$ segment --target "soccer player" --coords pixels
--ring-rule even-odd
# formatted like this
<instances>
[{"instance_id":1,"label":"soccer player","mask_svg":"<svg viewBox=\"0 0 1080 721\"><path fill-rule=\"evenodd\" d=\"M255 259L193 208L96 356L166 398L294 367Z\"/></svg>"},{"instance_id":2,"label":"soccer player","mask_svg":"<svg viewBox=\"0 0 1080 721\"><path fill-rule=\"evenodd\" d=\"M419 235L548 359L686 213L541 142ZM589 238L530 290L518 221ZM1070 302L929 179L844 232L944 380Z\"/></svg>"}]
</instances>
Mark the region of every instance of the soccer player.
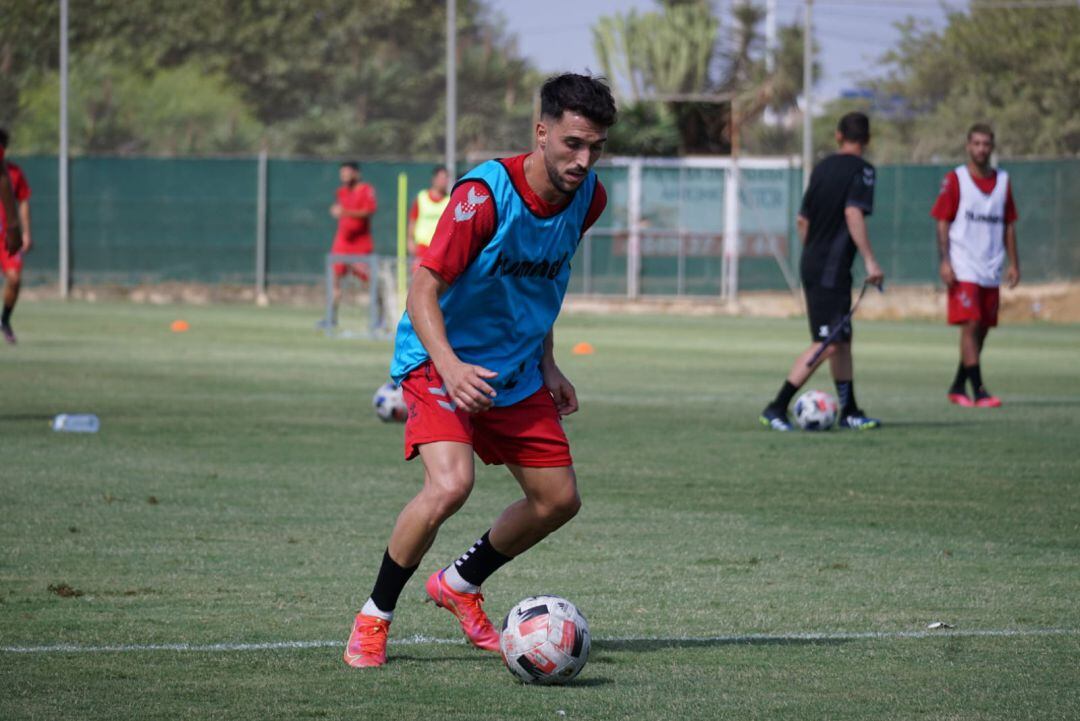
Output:
<instances>
[{"instance_id":1,"label":"soccer player","mask_svg":"<svg viewBox=\"0 0 1080 721\"><path fill-rule=\"evenodd\" d=\"M385 664L387 633L399 595L435 539L439 527L464 504L474 484L474 451L486 464L505 464L521 488L524 496L506 508L487 531L453 563L432 573L424 586L429 599L456 616L468 640L478 648L498 652L498 635L483 609L480 588L491 574L573 518L581 505L569 446L559 418L578 410L575 388L558 367L553 352L553 324L560 310L570 274L569 263L584 232L596 221L606 205L606 193L591 169L601 155L616 112L611 92L599 79L567 73L547 79L541 90L541 117L535 128L535 148L531 153L480 164L457 183L410 289L406 312L398 327L391 377L402 384L409 414L405 429L405 458L421 457L424 468L424 486L398 515L370 597L356 617L343 659L354 668Z\"/></svg>"},{"instance_id":2,"label":"soccer player","mask_svg":"<svg viewBox=\"0 0 1080 721\"><path fill-rule=\"evenodd\" d=\"M433 238L439 219L449 203L449 174L445 166L439 165L434 169L429 188L419 191L409 211L407 230L408 251L416 260L413 271L418 267Z\"/></svg>"},{"instance_id":3,"label":"soccer player","mask_svg":"<svg viewBox=\"0 0 1080 721\"><path fill-rule=\"evenodd\" d=\"M372 253L374 248L371 233L371 218L378 208L374 188L369 184L363 182L359 165L354 162L344 162L338 170L341 184L336 193L336 199L330 208L330 213L339 223L330 252L337 254L368 255ZM342 280L346 274L352 273L363 283L369 282L369 269L367 263L334 263L333 268L333 301L330 325L336 325L338 308L342 290Z\"/></svg>"},{"instance_id":4,"label":"soccer player","mask_svg":"<svg viewBox=\"0 0 1080 721\"><path fill-rule=\"evenodd\" d=\"M948 290L948 323L960 326L960 361L954 381L947 394L950 402L965 407L999 407L1002 401L989 393L983 383L980 366L980 357L989 329L997 325L999 297L1003 263L1007 254L1009 265L1005 278L1011 289L1021 281L1015 227L1018 217L1007 172L990 167L990 160L994 147L994 134L989 125L979 123L968 130L966 148L968 160L946 175L930 215L936 219L937 239L940 257L940 276ZM970 381L973 397L967 396L966 385Z\"/></svg>"},{"instance_id":5,"label":"soccer player","mask_svg":"<svg viewBox=\"0 0 1080 721\"><path fill-rule=\"evenodd\" d=\"M828 357L840 404L840 427L861 430L879 428L881 421L866 416L856 403L854 387L850 323L843 324L837 341L828 345L813 367L807 365L831 332L841 324L851 307L852 280L851 269L856 253L862 254L868 281L880 287L884 277L872 251L864 217L872 212L875 177L875 168L862 157L870 138L869 119L863 113L853 112L840 118L835 135L839 150L822 161L813 170L797 220L797 229L804 246L801 261L801 276L806 298L812 345L797 358L776 397L763 410L760 419L765 426L775 431L791 431L786 409L794 395L824 360Z\"/></svg>"},{"instance_id":6,"label":"soccer player","mask_svg":"<svg viewBox=\"0 0 1080 721\"><path fill-rule=\"evenodd\" d=\"M15 344L17 340L11 324L11 317L19 295L24 255L32 248L29 201L31 190L20 167L4 159L9 140L9 133L0 127L0 174L2 181L0 188L0 241L0 267L5 281L2 312L0 316L0 332L8 344Z\"/></svg>"}]
</instances>

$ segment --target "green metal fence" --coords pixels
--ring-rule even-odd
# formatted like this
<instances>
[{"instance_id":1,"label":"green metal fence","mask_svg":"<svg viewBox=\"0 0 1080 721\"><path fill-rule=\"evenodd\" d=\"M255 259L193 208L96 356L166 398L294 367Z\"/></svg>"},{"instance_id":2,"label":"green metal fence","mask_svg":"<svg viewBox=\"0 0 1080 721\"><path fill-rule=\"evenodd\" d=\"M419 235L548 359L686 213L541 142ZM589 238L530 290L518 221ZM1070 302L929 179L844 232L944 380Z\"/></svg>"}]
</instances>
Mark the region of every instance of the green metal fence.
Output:
<instances>
[{"instance_id":1,"label":"green metal fence","mask_svg":"<svg viewBox=\"0 0 1080 721\"><path fill-rule=\"evenodd\" d=\"M73 283L179 281L249 283L255 279L258 160L82 157L71 160L71 259ZM626 295L634 263L627 240L636 202L641 246L636 279L641 294L717 295L720 291L723 262L718 248L724 232L724 171L698 167L645 167L637 183L639 197L635 199L627 167L616 164L599 169L609 195L609 208L575 259L571 292ZM318 282L336 225L328 210L338 183L336 161L270 159L267 166L267 275L269 283ZM1011 175L1019 213L1018 236L1025 281L1073 280L1080 277L1080 207L1074 189L1080 186L1080 160L1002 162ZM868 222L872 243L892 284L934 283L938 274L934 225L929 213L943 176L953 165L879 166L874 213ZM765 236L783 238L779 256L789 273L798 266L799 246L792 223L800 202L801 172L798 168L745 169L740 176L740 289L780 289L788 285L779 260L755 248ZM55 157L11 157L23 167L31 185L35 249L26 262L28 282L53 282L58 277L58 171ZM364 179L374 185L380 206L372 222L377 252L391 254L395 251L397 175L406 172L411 195L427 184L433 164L370 162L362 164Z\"/></svg>"}]
</instances>

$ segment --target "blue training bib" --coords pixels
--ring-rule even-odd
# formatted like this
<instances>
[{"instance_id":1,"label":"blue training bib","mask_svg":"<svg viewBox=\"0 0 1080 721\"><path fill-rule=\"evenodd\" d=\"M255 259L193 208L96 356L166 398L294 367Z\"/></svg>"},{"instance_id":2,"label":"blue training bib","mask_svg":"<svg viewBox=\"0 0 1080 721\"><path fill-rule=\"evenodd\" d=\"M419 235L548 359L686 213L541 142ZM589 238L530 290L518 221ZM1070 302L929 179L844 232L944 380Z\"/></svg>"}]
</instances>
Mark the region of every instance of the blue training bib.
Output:
<instances>
[{"instance_id":1,"label":"blue training bib","mask_svg":"<svg viewBox=\"0 0 1080 721\"><path fill-rule=\"evenodd\" d=\"M439 299L450 345L461 360L499 373L487 382L496 390L495 406L509 406L534 394L543 384L540 368L544 341L559 314L570 276L570 263L582 235L582 228L596 189L597 177L591 170L565 209L546 219L532 213L511 181L508 170L497 159L480 164L458 182L480 181L490 194L486 201L495 203L497 230L489 243ZM391 374L397 384L430 358L414 329L407 311L398 325ZM445 213L467 213L460 205L447 207ZM481 205L480 191L473 191L472 204Z\"/></svg>"}]
</instances>

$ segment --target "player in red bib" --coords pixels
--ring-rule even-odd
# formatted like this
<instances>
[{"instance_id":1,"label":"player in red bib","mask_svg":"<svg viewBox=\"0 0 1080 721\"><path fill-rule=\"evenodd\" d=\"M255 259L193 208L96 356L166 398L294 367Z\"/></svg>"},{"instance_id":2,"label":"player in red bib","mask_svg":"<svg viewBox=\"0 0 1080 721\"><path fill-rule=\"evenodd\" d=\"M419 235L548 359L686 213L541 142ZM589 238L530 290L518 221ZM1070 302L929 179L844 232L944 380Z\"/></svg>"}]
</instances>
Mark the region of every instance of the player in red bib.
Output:
<instances>
[{"instance_id":1,"label":"player in red bib","mask_svg":"<svg viewBox=\"0 0 1080 721\"><path fill-rule=\"evenodd\" d=\"M987 391L981 376L980 357L989 329L998 323L999 289L1004 261L1008 256L1009 266L1004 278L1011 289L1020 282L1020 273L1015 226L1018 217L1007 172L990 167L990 160L994 147L994 133L988 125L976 124L968 131L966 147L968 161L947 174L931 213L937 222L937 238L940 256L940 276L948 290L948 323L961 326L959 368L947 395L950 402L965 407L999 407L1002 401ZM973 396L967 396L966 385L970 380Z\"/></svg>"},{"instance_id":2,"label":"player in red bib","mask_svg":"<svg viewBox=\"0 0 1080 721\"><path fill-rule=\"evenodd\" d=\"M5 160L9 136L6 130L0 128L0 175L4 181L0 188L0 267L5 279L2 314L0 314L0 332L8 344L16 344L16 337L11 325L11 317L19 295L24 256L31 248L29 197L31 192L25 176L18 166Z\"/></svg>"},{"instance_id":3,"label":"player in red bib","mask_svg":"<svg viewBox=\"0 0 1080 721\"><path fill-rule=\"evenodd\" d=\"M331 250L332 254L370 255L374 249L371 231L371 219L378 208L374 188L369 184L362 182L359 165L354 162L341 163L339 171L341 186L337 189L335 202L330 206L330 214L339 222ZM336 326L338 305L340 301L342 278L349 273L355 274L364 284L369 281L369 266L365 263L336 263L333 267L333 299L332 314L328 322Z\"/></svg>"}]
</instances>

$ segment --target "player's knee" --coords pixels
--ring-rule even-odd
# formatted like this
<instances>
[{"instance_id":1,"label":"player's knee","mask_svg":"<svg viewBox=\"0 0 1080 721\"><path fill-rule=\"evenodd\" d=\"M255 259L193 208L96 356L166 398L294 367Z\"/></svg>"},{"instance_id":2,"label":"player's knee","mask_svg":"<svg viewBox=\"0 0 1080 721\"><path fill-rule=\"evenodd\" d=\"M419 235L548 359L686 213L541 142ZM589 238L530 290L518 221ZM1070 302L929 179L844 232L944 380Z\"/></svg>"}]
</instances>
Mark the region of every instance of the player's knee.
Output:
<instances>
[{"instance_id":1,"label":"player's knee","mask_svg":"<svg viewBox=\"0 0 1080 721\"><path fill-rule=\"evenodd\" d=\"M540 516L545 525L551 528L556 528L568 522L578 513L581 507L581 499L575 486L571 485L567 489L548 499L540 505Z\"/></svg>"},{"instance_id":2,"label":"player's knee","mask_svg":"<svg viewBox=\"0 0 1080 721\"><path fill-rule=\"evenodd\" d=\"M442 478L429 489L431 514L434 520L440 522L446 520L460 509L469 497L473 485L471 476L467 477L458 474Z\"/></svg>"}]
</instances>

